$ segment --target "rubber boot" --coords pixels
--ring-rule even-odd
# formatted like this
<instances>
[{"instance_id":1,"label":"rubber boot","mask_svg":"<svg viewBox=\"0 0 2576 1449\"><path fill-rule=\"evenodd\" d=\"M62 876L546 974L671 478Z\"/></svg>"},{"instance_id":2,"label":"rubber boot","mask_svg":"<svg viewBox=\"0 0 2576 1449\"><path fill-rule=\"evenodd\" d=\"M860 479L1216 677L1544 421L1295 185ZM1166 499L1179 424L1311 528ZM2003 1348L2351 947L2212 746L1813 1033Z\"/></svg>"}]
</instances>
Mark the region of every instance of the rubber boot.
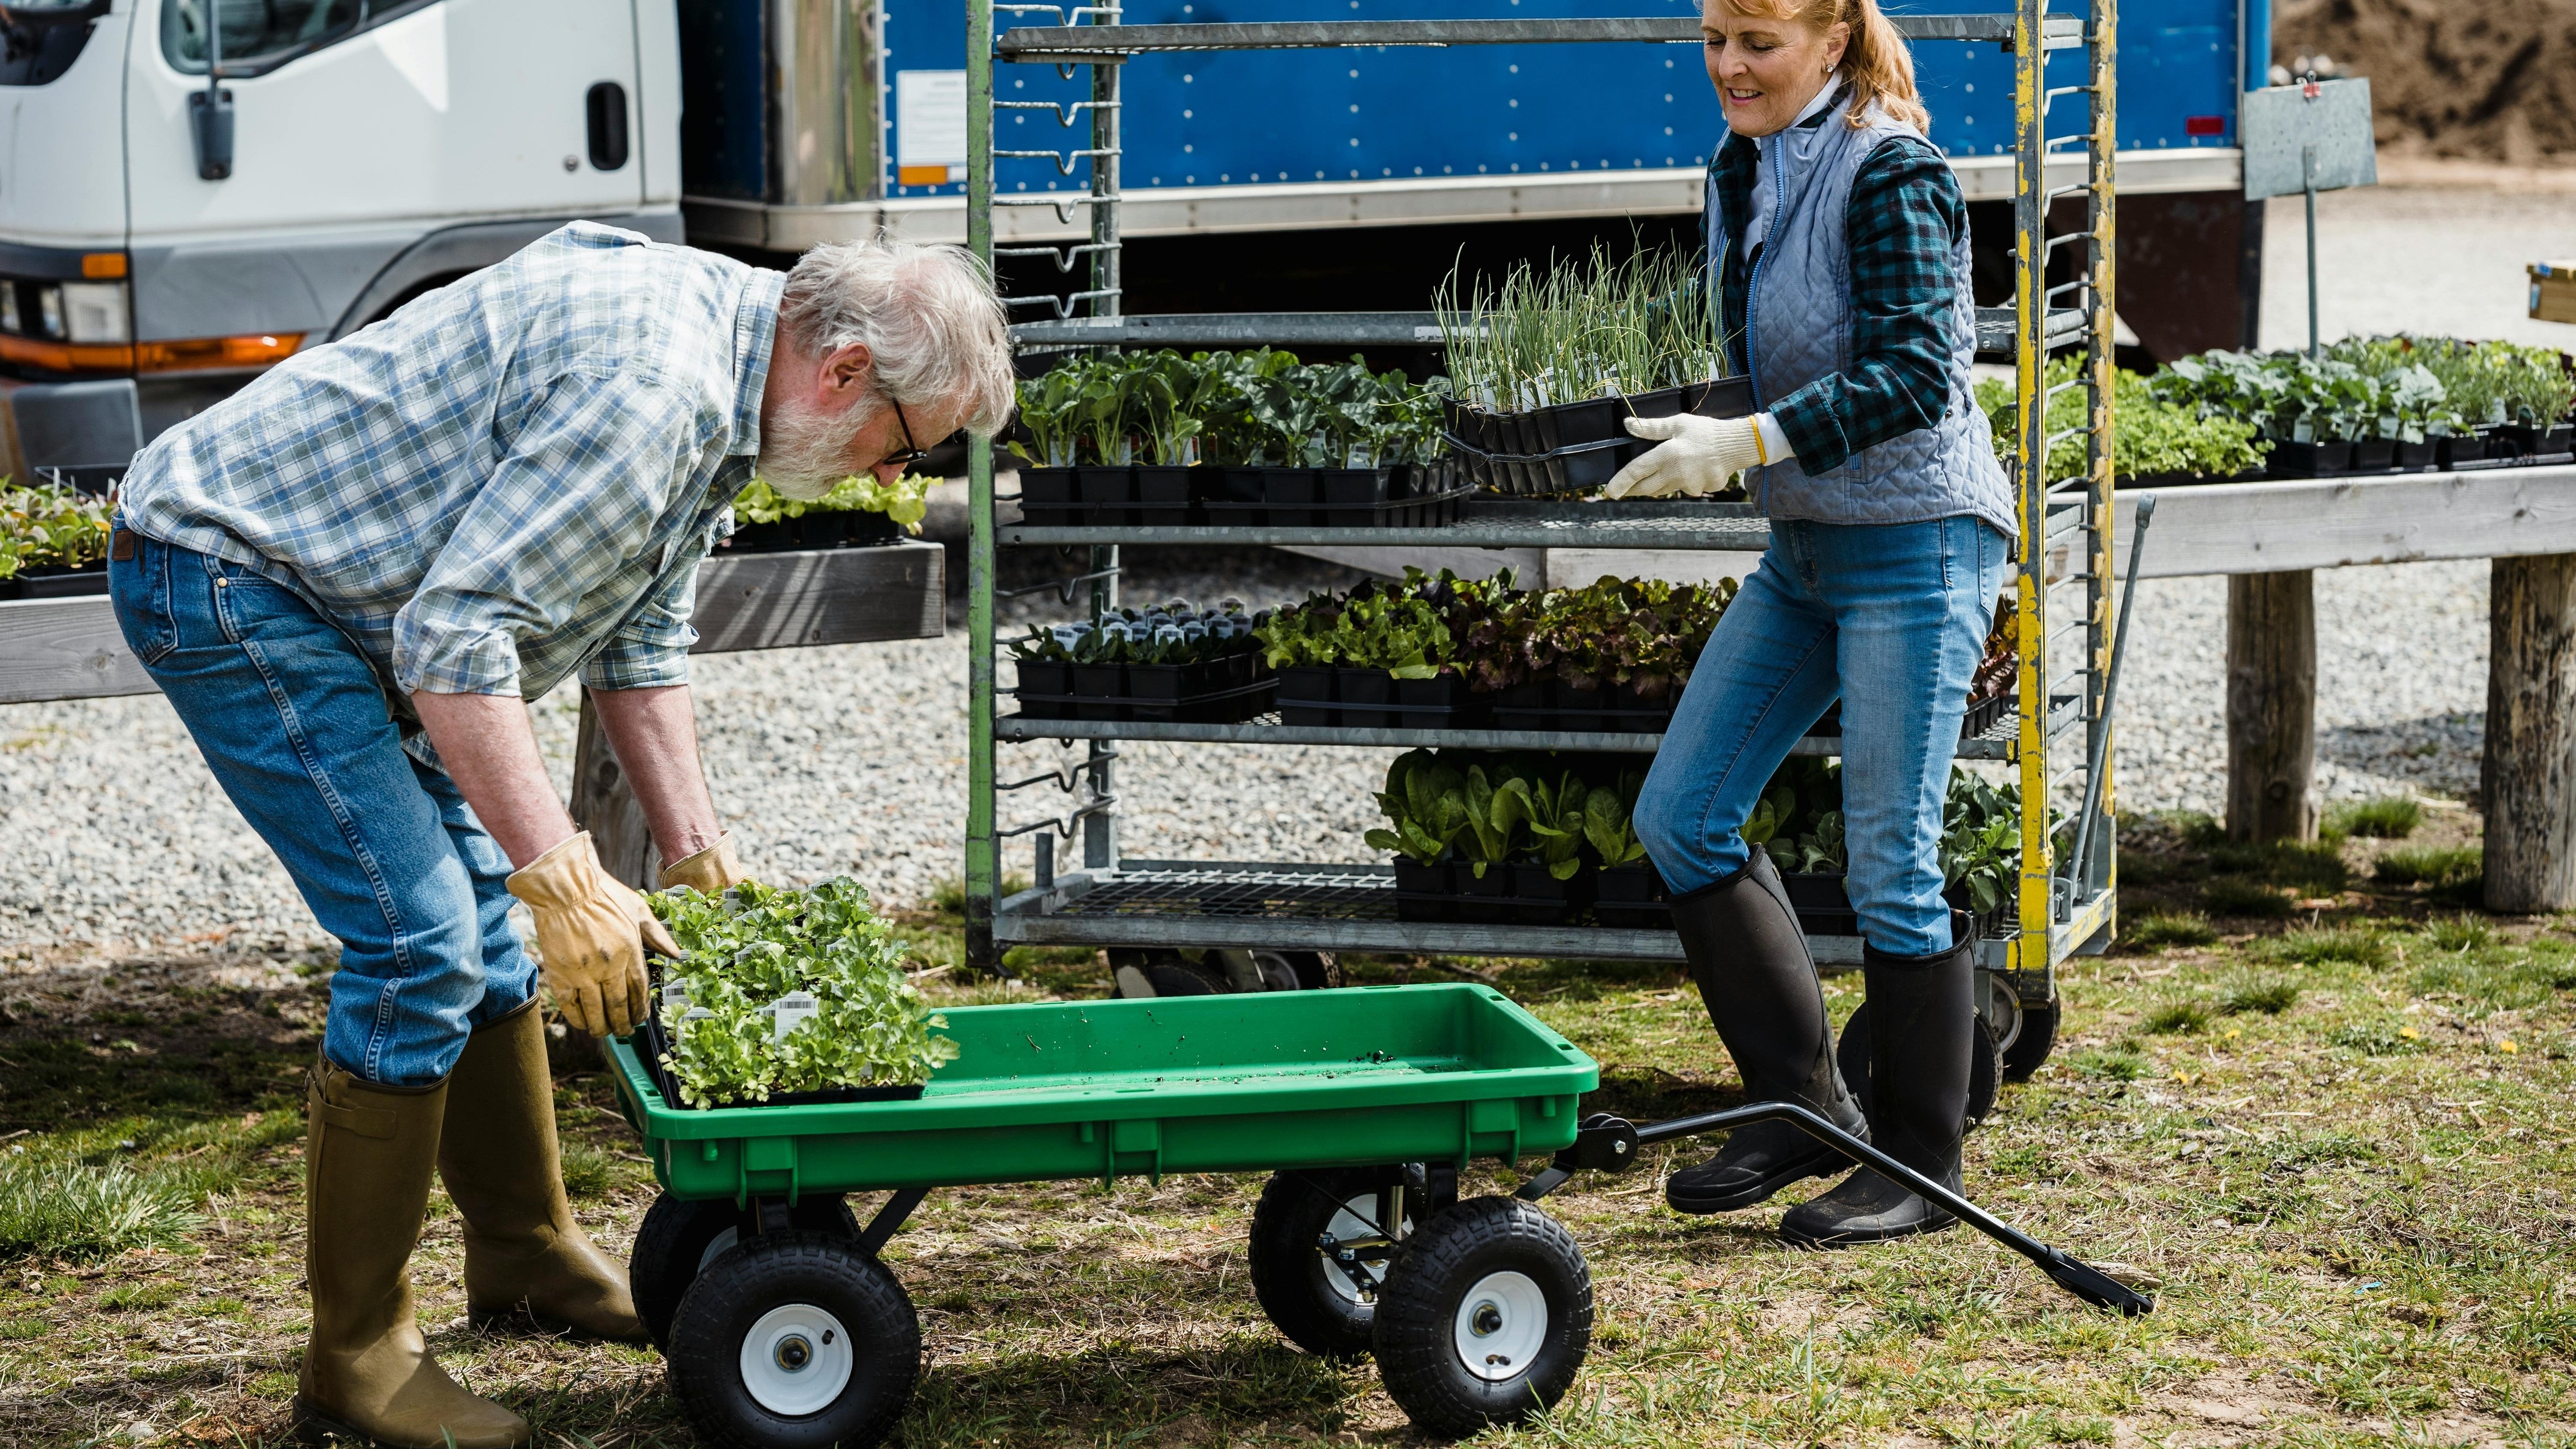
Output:
<instances>
[{"instance_id":1,"label":"rubber boot","mask_svg":"<svg viewBox=\"0 0 2576 1449\"><path fill-rule=\"evenodd\" d=\"M1725 879L1673 901L1672 918L1711 1020L1739 1068L1749 1102L1784 1100L1801 1102L1865 1139L1867 1123L1840 1077L1819 980L1802 930L1772 861L1756 844L1746 865ZM1669 1206L1684 1213L1715 1213L1753 1206L1797 1180L1840 1172L1850 1159L1790 1123L1772 1122L1735 1129L1709 1162L1672 1174L1665 1187Z\"/></svg>"},{"instance_id":2,"label":"rubber boot","mask_svg":"<svg viewBox=\"0 0 2576 1449\"><path fill-rule=\"evenodd\" d=\"M1954 924L1955 947L1929 956L1904 957L1864 948L1872 1090L1869 1112L1874 1143L1906 1165L1956 1191L1962 1188L1961 1143L1972 1058L1974 942L1965 928ZM1785 1215L1779 1230L1784 1238L1810 1247L1835 1247L1894 1239L1953 1227L1955 1217L1866 1166L1835 1188Z\"/></svg>"},{"instance_id":3,"label":"rubber boot","mask_svg":"<svg viewBox=\"0 0 2576 1449\"><path fill-rule=\"evenodd\" d=\"M439 1173L464 1222L465 1272L469 1319L478 1326L524 1313L542 1328L592 1338L643 1344L649 1338L633 1306L626 1266L598 1250L573 1218L564 1189L542 1019L534 1001L474 1031L449 1080L447 1110L457 1129L444 1134L438 1156Z\"/></svg>"},{"instance_id":4,"label":"rubber boot","mask_svg":"<svg viewBox=\"0 0 2576 1449\"><path fill-rule=\"evenodd\" d=\"M423 1088L392 1088L365 1082L324 1060L316 1064L308 1085L307 1273L314 1314L295 1404L299 1436L311 1443L340 1439L402 1449L512 1449L532 1441L531 1427L516 1415L459 1387L432 1358L417 1326L406 1266L420 1235L449 1092L446 1082Z\"/></svg>"}]
</instances>

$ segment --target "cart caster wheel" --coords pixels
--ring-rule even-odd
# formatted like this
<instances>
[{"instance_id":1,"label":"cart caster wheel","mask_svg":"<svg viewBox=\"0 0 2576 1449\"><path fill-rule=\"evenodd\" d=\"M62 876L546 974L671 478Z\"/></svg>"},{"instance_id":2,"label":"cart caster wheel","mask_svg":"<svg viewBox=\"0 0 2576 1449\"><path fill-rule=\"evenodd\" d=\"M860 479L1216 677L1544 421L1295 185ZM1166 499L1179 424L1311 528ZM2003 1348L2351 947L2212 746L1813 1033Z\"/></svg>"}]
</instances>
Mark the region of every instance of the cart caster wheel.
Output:
<instances>
[{"instance_id":1,"label":"cart caster wheel","mask_svg":"<svg viewBox=\"0 0 2576 1449\"><path fill-rule=\"evenodd\" d=\"M638 1313L656 1347L667 1347L673 1315L689 1286L711 1261L740 1242L742 1215L730 1200L683 1200L665 1194L657 1199L641 1223L630 1257L630 1291ZM807 1196L789 1210L792 1227L856 1240L861 1230L850 1208L841 1197Z\"/></svg>"},{"instance_id":2,"label":"cart caster wheel","mask_svg":"<svg viewBox=\"0 0 2576 1449\"><path fill-rule=\"evenodd\" d=\"M1371 1352L1376 1293L1365 1294L1319 1250L1318 1237L1328 1232L1340 1241L1376 1236L1379 1185L1387 1175L1380 1169L1326 1169L1274 1173L1254 1210L1248 1249L1250 1273L1256 1298L1276 1328L1294 1344L1319 1357L1340 1360L1362 1358ZM1362 1273L1382 1283L1388 1270L1387 1249L1379 1248L1373 1258L1363 1249ZM1409 1236L1417 1219L1408 1211L1403 1230Z\"/></svg>"},{"instance_id":3,"label":"cart caster wheel","mask_svg":"<svg viewBox=\"0 0 2576 1449\"><path fill-rule=\"evenodd\" d=\"M2026 1005L2022 1007L2020 1031L2003 1052L2001 1066L2004 1079L2013 1082L2027 1081L2046 1060L2052 1051L2060 1019L2061 1003L2052 1001L2044 1005Z\"/></svg>"},{"instance_id":4,"label":"cart caster wheel","mask_svg":"<svg viewBox=\"0 0 2576 1449\"><path fill-rule=\"evenodd\" d=\"M674 1390L705 1443L725 1449L870 1449L892 1433L909 1403L920 1371L921 1343L917 1314L902 1287L886 1268L851 1242L825 1233L793 1230L750 1238L716 1262L686 1291L673 1321L667 1362Z\"/></svg>"},{"instance_id":5,"label":"cart caster wheel","mask_svg":"<svg viewBox=\"0 0 2576 1449\"><path fill-rule=\"evenodd\" d=\"M1517 1198L1489 1197L1465 1201L1439 1215L1406 1243L1378 1294L1373 1348L1388 1395L1427 1433L1462 1437L1494 1425L1518 1423L1555 1405L1571 1386L1587 1354L1593 1315L1592 1285L1582 1253L1564 1228L1536 1207Z\"/></svg>"},{"instance_id":6,"label":"cart caster wheel","mask_svg":"<svg viewBox=\"0 0 2576 1449\"><path fill-rule=\"evenodd\" d=\"M1999 1059L1993 1027L1981 1015L1975 1021L1964 1127L1973 1129L1991 1112L1998 1092ZM1844 1080L1856 1104L1866 1113L1871 1103L1871 1063L1867 1022L1868 1004L1864 1002L1846 1023L1837 1045L1837 1061Z\"/></svg>"}]
</instances>

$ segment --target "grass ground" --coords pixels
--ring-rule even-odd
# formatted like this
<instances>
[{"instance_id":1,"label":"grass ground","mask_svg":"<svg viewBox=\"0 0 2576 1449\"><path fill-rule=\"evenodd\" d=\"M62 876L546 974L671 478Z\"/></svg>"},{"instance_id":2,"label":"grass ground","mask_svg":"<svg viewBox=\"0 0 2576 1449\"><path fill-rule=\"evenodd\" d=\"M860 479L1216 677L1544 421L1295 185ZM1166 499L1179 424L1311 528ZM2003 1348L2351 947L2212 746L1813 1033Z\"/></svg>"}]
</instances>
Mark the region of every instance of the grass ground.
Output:
<instances>
[{"instance_id":1,"label":"grass ground","mask_svg":"<svg viewBox=\"0 0 2576 1449\"><path fill-rule=\"evenodd\" d=\"M2065 973L2066 1029L2054 1058L1969 1138L1971 1193L2044 1237L2160 1285L2157 1315L2127 1322L2082 1308L2009 1254L1966 1232L1848 1254L1795 1253L1769 1236L1776 1210L1690 1220L1662 1208L1655 1174L1584 1177L1548 1200L1589 1256L1601 1307L1590 1366L1551 1419L1491 1441L1535 1444L2562 1444L2576 1432L2576 1160L2567 1105L2576 1043L2576 925L2462 915L2458 865L2379 883L2377 858L2466 844L2464 819L2437 813L2407 840L2357 839L2316 851L2245 851L2199 842L2187 824L2147 833L2123 856L2128 944ZM12 963L0 1007L0 1443L279 1444L301 1341L301 1076L322 1010L322 962L224 954L167 961ZM930 1360L905 1445L1403 1443L1411 1435L1367 1367L1335 1368L1284 1346L1252 1302L1241 1241L1258 1178L942 1192L887 1253L922 1313ZM1676 971L1625 964L1352 962L1357 980L1483 973L1602 1061L1599 1107L1642 1117L1733 1102L1738 1094L1693 992ZM691 1445L654 1354L467 1330L454 1211L439 1197L415 1269L424 1326L449 1369L536 1420L550 1446ZM654 1189L599 1075L566 1076L557 1093L580 1215L613 1252L625 1249ZM1101 967L1084 955L1022 960L1029 994L1105 995ZM930 970L956 960L955 919L914 920ZM950 969L930 989L960 1003L1013 993L951 985ZM1838 1016L1859 1001L1856 977L1828 982Z\"/></svg>"}]
</instances>

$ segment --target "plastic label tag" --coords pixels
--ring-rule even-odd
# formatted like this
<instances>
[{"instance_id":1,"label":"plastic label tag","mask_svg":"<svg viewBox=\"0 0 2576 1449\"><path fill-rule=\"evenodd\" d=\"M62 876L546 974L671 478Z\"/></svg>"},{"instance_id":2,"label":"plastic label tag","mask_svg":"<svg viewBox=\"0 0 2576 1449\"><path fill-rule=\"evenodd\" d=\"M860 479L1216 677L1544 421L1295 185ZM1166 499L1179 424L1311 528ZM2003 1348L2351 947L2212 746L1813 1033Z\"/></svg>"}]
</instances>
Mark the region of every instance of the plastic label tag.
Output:
<instances>
[{"instance_id":1,"label":"plastic label tag","mask_svg":"<svg viewBox=\"0 0 2576 1449\"><path fill-rule=\"evenodd\" d=\"M789 992L762 1009L773 1017L773 1041L783 1040L819 1012L819 999L810 992Z\"/></svg>"},{"instance_id":2,"label":"plastic label tag","mask_svg":"<svg viewBox=\"0 0 2576 1449\"><path fill-rule=\"evenodd\" d=\"M667 1018L685 1013L692 1008L685 980L671 980L664 983L661 989L661 1013Z\"/></svg>"},{"instance_id":3,"label":"plastic label tag","mask_svg":"<svg viewBox=\"0 0 2576 1449\"><path fill-rule=\"evenodd\" d=\"M682 1025L701 1019L711 1019L715 1013L707 1009L691 1007L679 1019Z\"/></svg>"}]
</instances>

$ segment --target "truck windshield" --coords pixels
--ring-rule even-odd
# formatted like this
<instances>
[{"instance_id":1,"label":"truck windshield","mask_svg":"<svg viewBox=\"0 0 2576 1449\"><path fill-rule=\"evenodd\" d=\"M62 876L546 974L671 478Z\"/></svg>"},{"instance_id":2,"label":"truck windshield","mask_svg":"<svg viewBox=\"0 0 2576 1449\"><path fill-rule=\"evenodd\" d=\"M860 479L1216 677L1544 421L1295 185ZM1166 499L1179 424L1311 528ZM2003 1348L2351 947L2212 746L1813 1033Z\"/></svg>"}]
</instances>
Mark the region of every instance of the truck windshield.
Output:
<instances>
[{"instance_id":1,"label":"truck windshield","mask_svg":"<svg viewBox=\"0 0 2576 1449\"><path fill-rule=\"evenodd\" d=\"M19 0L0 9L0 86L42 86L64 74L84 48L96 18L107 12L106 0Z\"/></svg>"},{"instance_id":2,"label":"truck windshield","mask_svg":"<svg viewBox=\"0 0 2576 1449\"><path fill-rule=\"evenodd\" d=\"M207 17L211 11L219 21L219 63L225 76L254 76L427 4L433 0L164 0L161 31L162 47L169 64L183 73L203 74L207 67Z\"/></svg>"}]
</instances>

